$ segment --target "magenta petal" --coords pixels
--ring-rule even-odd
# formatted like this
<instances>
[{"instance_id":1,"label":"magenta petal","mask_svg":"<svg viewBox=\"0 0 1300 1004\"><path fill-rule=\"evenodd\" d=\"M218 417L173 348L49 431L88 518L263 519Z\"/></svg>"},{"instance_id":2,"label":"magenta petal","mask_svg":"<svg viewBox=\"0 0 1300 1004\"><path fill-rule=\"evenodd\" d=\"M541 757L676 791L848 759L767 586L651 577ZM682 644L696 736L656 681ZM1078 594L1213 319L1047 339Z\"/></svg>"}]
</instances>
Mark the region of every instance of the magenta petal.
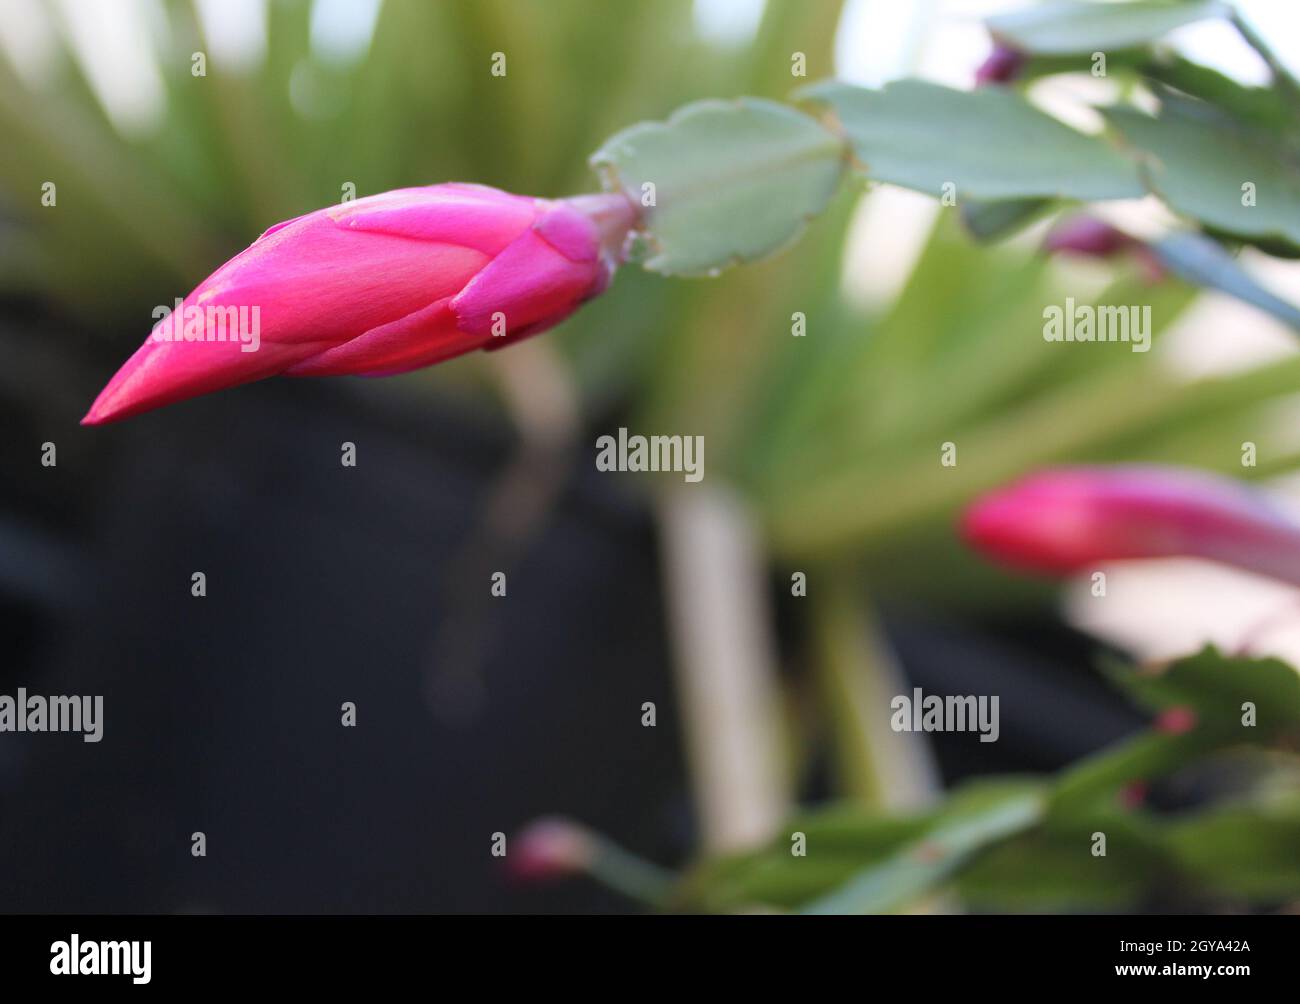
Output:
<instances>
[{"instance_id":1,"label":"magenta petal","mask_svg":"<svg viewBox=\"0 0 1300 1004\"><path fill-rule=\"evenodd\" d=\"M495 320L503 320L507 338L527 330L534 331L567 315L595 286L600 275L597 263L571 261L536 233L531 231L522 236L473 279L451 304L462 330L478 335L492 335Z\"/></svg>"},{"instance_id":2,"label":"magenta petal","mask_svg":"<svg viewBox=\"0 0 1300 1004\"><path fill-rule=\"evenodd\" d=\"M539 212L536 200L480 186L466 185L443 185L424 188L402 189L346 204L327 211L337 226L344 229L463 246L490 256L498 254L533 223Z\"/></svg>"},{"instance_id":3,"label":"magenta petal","mask_svg":"<svg viewBox=\"0 0 1300 1004\"><path fill-rule=\"evenodd\" d=\"M533 228L550 245L572 262L590 263L596 261L600 248L600 236L591 220L562 203L557 203L548 208L541 216Z\"/></svg>"},{"instance_id":4,"label":"magenta petal","mask_svg":"<svg viewBox=\"0 0 1300 1004\"><path fill-rule=\"evenodd\" d=\"M311 357L285 371L290 376L371 375L389 375L427 366L475 349L483 340L468 336L457 329L448 299L442 299L416 312L367 332L348 342Z\"/></svg>"},{"instance_id":5,"label":"magenta petal","mask_svg":"<svg viewBox=\"0 0 1300 1004\"><path fill-rule=\"evenodd\" d=\"M259 305L264 342L324 341L339 344L356 335L410 314L432 301L458 292L490 259L484 253L459 245L409 239L379 232L349 231L338 228L327 214L312 214L250 247L213 274L192 295L196 305Z\"/></svg>"}]
</instances>

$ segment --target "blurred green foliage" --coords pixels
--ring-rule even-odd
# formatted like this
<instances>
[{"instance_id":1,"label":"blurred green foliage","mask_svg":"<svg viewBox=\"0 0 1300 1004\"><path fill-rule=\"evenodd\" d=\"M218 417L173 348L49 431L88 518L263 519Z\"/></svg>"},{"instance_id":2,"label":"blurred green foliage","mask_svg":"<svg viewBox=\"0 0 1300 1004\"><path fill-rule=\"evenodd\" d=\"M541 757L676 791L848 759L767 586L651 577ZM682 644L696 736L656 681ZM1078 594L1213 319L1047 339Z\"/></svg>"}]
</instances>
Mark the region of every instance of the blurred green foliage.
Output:
<instances>
[{"instance_id":1,"label":"blurred green foliage","mask_svg":"<svg viewBox=\"0 0 1300 1004\"><path fill-rule=\"evenodd\" d=\"M1190 731L1173 731L1159 727L1086 760L1051 780L1017 779L979 780L956 789L940 808L913 816L887 816L859 807L841 806L790 819L771 848L707 861L681 879L675 904L684 909L730 910L761 905L814 912L885 912L914 908L934 893L954 887L969 904L988 909L1031 910L1130 908L1170 901L1196 905L1279 904L1300 894L1300 768L1300 676L1279 661L1230 658L1209 648L1154 675L1125 667L1114 670L1115 682L1152 707L1192 713ZM1161 812L1144 801L1149 786L1208 768L1240 778L1230 795L1222 794L1193 811ZM804 834L807 855L791 854L791 834ZM1248 725L1244 702L1269 711Z\"/></svg>"}]
</instances>

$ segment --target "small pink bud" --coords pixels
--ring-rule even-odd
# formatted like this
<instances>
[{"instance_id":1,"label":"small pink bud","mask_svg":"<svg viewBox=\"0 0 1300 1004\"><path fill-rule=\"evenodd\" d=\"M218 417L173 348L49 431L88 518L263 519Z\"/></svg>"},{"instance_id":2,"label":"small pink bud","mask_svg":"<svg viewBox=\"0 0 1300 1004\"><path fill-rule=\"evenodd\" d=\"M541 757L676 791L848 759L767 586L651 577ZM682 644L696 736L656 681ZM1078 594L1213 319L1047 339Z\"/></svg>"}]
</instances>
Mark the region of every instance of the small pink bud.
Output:
<instances>
[{"instance_id":1,"label":"small pink bud","mask_svg":"<svg viewBox=\"0 0 1300 1004\"><path fill-rule=\"evenodd\" d=\"M151 334L99 395L82 424L109 422L206 393L273 376L387 375L424 367L476 349L497 349L553 326L607 287L637 210L622 194L607 194L552 201L514 195L484 186L451 183L396 190L322 209L273 226L254 243L207 278L175 310L158 321Z\"/></svg>"},{"instance_id":2,"label":"small pink bud","mask_svg":"<svg viewBox=\"0 0 1300 1004\"><path fill-rule=\"evenodd\" d=\"M1197 723L1197 715L1194 709L1188 706L1178 706L1162 710L1152 723L1153 729L1160 733L1173 736L1182 735L1194 729Z\"/></svg>"},{"instance_id":3,"label":"small pink bud","mask_svg":"<svg viewBox=\"0 0 1300 1004\"><path fill-rule=\"evenodd\" d=\"M1057 223L1046 236L1043 243L1043 250L1049 253L1060 253L1102 258L1109 257L1134 245L1135 239L1116 227L1102 220L1086 215L1075 215Z\"/></svg>"},{"instance_id":4,"label":"small pink bud","mask_svg":"<svg viewBox=\"0 0 1300 1004\"><path fill-rule=\"evenodd\" d=\"M1149 785L1143 781L1133 781L1121 788L1119 794L1119 801L1122 807L1129 809L1136 809L1142 807L1146 802L1149 791Z\"/></svg>"},{"instance_id":5,"label":"small pink bud","mask_svg":"<svg viewBox=\"0 0 1300 1004\"><path fill-rule=\"evenodd\" d=\"M1016 79L1024 68L1025 54L1021 51L1004 43L995 40L991 53L975 72L976 87L991 84L1006 84Z\"/></svg>"},{"instance_id":6,"label":"small pink bud","mask_svg":"<svg viewBox=\"0 0 1300 1004\"><path fill-rule=\"evenodd\" d=\"M548 881L586 871L595 857L595 846L590 834L584 827L560 817L547 817L533 822L513 838L509 846L506 859L509 872L515 879L526 882Z\"/></svg>"},{"instance_id":7,"label":"small pink bud","mask_svg":"<svg viewBox=\"0 0 1300 1004\"><path fill-rule=\"evenodd\" d=\"M963 515L960 528L966 542L989 557L1012 566L1055 575L1071 574L1107 561L1178 556L1205 558L1300 585L1300 526L1273 507L1264 495L1228 478L1183 468L1125 465L1110 467L1069 467L1043 470L976 500Z\"/></svg>"},{"instance_id":8,"label":"small pink bud","mask_svg":"<svg viewBox=\"0 0 1300 1004\"><path fill-rule=\"evenodd\" d=\"M1042 247L1045 253L1105 259L1127 252L1136 258L1148 283L1156 283L1165 278L1167 271L1150 246L1105 221L1085 215L1076 215L1060 222L1050 230L1044 239Z\"/></svg>"}]
</instances>

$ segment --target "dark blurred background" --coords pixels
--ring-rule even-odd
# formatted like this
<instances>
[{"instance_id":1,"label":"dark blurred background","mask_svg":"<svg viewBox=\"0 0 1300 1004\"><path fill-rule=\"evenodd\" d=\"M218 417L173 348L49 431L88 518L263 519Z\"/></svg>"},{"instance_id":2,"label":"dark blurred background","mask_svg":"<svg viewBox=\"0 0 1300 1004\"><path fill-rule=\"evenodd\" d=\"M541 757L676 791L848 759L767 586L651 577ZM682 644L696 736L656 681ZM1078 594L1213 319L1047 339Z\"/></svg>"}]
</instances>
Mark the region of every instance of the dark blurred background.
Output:
<instances>
[{"instance_id":1,"label":"dark blurred background","mask_svg":"<svg viewBox=\"0 0 1300 1004\"><path fill-rule=\"evenodd\" d=\"M510 428L474 407L388 405L381 393L359 400L330 383L288 381L245 388L91 434L75 427L76 410L93 394L93 354L72 380L66 358L47 361L84 392L54 401L30 382L6 396L3 624L8 647L0 693L104 694L106 732L98 745L71 735L6 735L0 747L2 902L11 911L527 911L627 909L625 902L587 882L523 889L489 853L490 837L556 811L582 819L655 860L681 863L695 840L670 676L652 517L635 496L584 466L567 478L544 525L506 563L508 600L487 596L492 561L464 556L464 542L481 532L483 504L513 448ZM1138 719L1084 672L1086 646L1059 631L994 630L907 612L888 622L910 679L930 692L963 692L962 675L978 674L1004 696L1001 742L985 745L968 736L940 736L937 752L948 780L997 769L1052 769L1122 733ZM830 794L824 756L812 756L799 786L811 800ZM1071 702L1070 727L1049 726L1040 709ZM40 468L39 444L59 443L58 467ZM339 443L358 443L358 467L340 467ZM656 729L641 728L641 704L650 699L660 711ZM793 616L781 618L782 634L796 650L800 627ZM357 728L340 727L342 701L356 702ZM190 856L193 831L207 834L207 858ZM195 569L207 575L207 597L189 596ZM438 660L467 628L454 644L464 659L454 666Z\"/></svg>"}]
</instances>

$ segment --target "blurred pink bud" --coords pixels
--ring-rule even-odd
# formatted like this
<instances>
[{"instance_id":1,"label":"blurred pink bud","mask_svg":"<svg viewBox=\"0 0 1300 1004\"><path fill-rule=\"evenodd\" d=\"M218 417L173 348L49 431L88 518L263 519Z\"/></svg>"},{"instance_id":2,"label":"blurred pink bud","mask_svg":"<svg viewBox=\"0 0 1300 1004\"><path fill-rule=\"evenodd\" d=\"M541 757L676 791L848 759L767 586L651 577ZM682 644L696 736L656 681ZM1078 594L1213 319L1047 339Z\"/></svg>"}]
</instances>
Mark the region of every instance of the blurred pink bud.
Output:
<instances>
[{"instance_id":1,"label":"blurred pink bud","mask_svg":"<svg viewBox=\"0 0 1300 1004\"><path fill-rule=\"evenodd\" d=\"M154 327L153 332L99 395L82 424L102 424L195 396L272 376L387 375L427 366L479 348L496 349L553 326L608 285L636 211L624 195L606 194L551 201L515 195L484 186L453 183L397 190L325 208L271 227L253 244L213 273Z\"/></svg>"},{"instance_id":2,"label":"blurred pink bud","mask_svg":"<svg viewBox=\"0 0 1300 1004\"><path fill-rule=\"evenodd\" d=\"M1047 253L1061 253L1103 258L1111 256L1136 244L1135 239L1109 223L1088 215L1075 215L1061 221L1053 227L1044 239L1043 248Z\"/></svg>"},{"instance_id":3,"label":"blurred pink bud","mask_svg":"<svg viewBox=\"0 0 1300 1004\"><path fill-rule=\"evenodd\" d=\"M1149 792L1149 785L1143 781L1134 781L1122 787L1119 792L1118 797L1121 806L1127 809L1137 809L1142 807L1146 802Z\"/></svg>"},{"instance_id":4,"label":"blurred pink bud","mask_svg":"<svg viewBox=\"0 0 1300 1004\"><path fill-rule=\"evenodd\" d=\"M983 86L989 84L1004 84L1013 81L1021 74L1025 61L1025 53L1004 43L995 40L993 50L983 63L975 71L975 86Z\"/></svg>"},{"instance_id":5,"label":"blurred pink bud","mask_svg":"<svg viewBox=\"0 0 1300 1004\"><path fill-rule=\"evenodd\" d=\"M508 870L514 878L527 882L536 882L556 879L587 871L595 856L595 846L590 834L584 827L560 817L547 817L533 822L513 838L508 848L507 859Z\"/></svg>"},{"instance_id":6,"label":"blurred pink bud","mask_svg":"<svg viewBox=\"0 0 1300 1004\"><path fill-rule=\"evenodd\" d=\"M1193 730L1197 723L1197 715L1194 709L1188 706L1176 706L1164 710L1159 713L1152 724L1155 731L1169 735L1182 735Z\"/></svg>"},{"instance_id":7,"label":"blurred pink bud","mask_svg":"<svg viewBox=\"0 0 1300 1004\"><path fill-rule=\"evenodd\" d=\"M1148 245L1103 220L1081 214L1064 219L1051 229L1044 239L1042 247L1046 253L1071 255L1104 259L1126 252L1132 253L1138 260L1148 282L1158 282L1166 276L1166 269Z\"/></svg>"},{"instance_id":8,"label":"blurred pink bud","mask_svg":"<svg viewBox=\"0 0 1300 1004\"><path fill-rule=\"evenodd\" d=\"M1213 560L1300 585L1300 525L1275 509L1263 495L1231 479L1189 469L1147 466L1057 468L1041 471L978 499L965 511L960 525L964 539L977 550L1008 565L1056 575L1072 573L1112 560L1182 556Z\"/></svg>"}]
</instances>

